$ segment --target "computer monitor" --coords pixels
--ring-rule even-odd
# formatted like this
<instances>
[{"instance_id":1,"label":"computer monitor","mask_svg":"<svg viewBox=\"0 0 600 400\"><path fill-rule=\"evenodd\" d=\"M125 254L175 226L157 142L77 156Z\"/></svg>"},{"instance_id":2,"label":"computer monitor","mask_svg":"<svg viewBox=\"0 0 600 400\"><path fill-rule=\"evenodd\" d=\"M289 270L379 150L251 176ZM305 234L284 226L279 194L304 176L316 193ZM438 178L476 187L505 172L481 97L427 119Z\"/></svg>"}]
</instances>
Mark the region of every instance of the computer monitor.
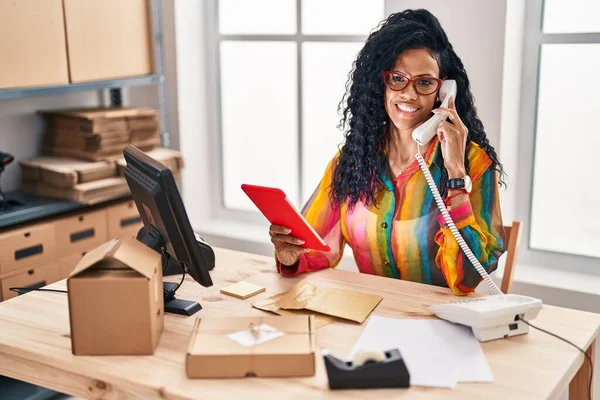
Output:
<instances>
[{"instance_id":1,"label":"computer monitor","mask_svg":"<svg viewBox=\"0 0 600 400\"><path fill-rule=\"evenodd\" d=\"M171 171L166 167L132 145L128 145L124 150L124 155L126 162L125 177L146 231L158 234L167 253L179 262L195 281L206 287L213 285L209 272L214 266L214 254L209 246L198 239L193 231L177 187Z\"/></svg>"}]
</instances>

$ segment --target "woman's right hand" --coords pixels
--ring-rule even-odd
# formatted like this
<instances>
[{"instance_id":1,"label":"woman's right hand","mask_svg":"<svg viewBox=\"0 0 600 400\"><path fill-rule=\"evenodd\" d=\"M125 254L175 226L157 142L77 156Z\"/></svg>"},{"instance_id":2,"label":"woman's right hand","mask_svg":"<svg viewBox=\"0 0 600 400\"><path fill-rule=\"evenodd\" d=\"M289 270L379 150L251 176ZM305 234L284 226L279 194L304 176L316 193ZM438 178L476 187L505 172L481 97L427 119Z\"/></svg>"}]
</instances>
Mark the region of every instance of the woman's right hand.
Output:
<instances>
[{"instance_id":1,"label":"woman's right hand","mask_svg":"<svg viewBox=\"0 0 600 400\"><path fill-rule=\"evenodd\" d=\"M300 239L290 235L291 229L278 225L271 225L269 229L269 234L271 237L271 242L274 244L277 258L281 264L289 266L293 265L298 261L300 254L310 251L309 249L300 246L305 242Z\"/></svg>"}]
</instances>

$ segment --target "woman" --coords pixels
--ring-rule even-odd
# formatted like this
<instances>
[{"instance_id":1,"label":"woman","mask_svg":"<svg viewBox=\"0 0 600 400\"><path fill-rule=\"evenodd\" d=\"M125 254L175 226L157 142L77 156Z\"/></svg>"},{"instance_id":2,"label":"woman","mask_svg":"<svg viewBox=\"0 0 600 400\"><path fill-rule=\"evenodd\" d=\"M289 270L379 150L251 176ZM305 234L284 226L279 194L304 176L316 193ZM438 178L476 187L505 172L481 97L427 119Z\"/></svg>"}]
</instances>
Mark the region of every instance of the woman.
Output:
<instances>
[{"instance_id":1,"label":"woman","mask_svg":"<svg viewBox=\"0 0 600 400\"><path fill-rule=\"evenodd\" d=\"M502 167L477 115L466 72L438 20L426 10L407 10L389 16L368 39L358 56L349 79L348 92L340 105L343 110L342 124L346 129L345 144L329 164L320 183L302 211L307 220L331 247L330 252L322 253L301 248L302 241L290 235L286 227L271 225L269 233L275 246L278 271L287 276L337 266L346 243L351 247L359 272L448 287L457 295L473 292L482 278L463 253L443 220L415 157L417 150L422 154L456 225L471 250L488 273L496 269L498 258L504 253L504 235L498 192ZM427 145L419 146L411 137L412 131L432 116L432 111L448 117L437 128L437 134ZM447 108L439 108L439 90L443 79L455 79L458 88L455 102L452 98Z\"/></svg>"}]
</instances>

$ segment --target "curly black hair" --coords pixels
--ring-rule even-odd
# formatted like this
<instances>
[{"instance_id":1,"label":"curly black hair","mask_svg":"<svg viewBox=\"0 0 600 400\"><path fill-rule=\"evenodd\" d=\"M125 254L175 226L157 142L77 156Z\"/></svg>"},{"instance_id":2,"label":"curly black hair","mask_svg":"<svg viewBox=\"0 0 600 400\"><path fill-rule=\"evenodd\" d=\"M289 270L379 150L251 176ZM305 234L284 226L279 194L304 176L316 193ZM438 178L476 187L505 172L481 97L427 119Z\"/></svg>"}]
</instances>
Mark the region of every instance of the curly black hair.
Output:
<instances>
[{"instance_id":1,"label":"curly black hair","mask_svg":"<svg viewBox=\"0 0 600 400\"><path fill-rule=\"evenodd\" d=\"M332 200L338 205L347 201L351 208L359 201L369 204L375 204L375 194L384 187L380 176L387 170L387 158L385 153L389 136L386 127L388 119L384 103L385 86L381 76L383 72L392 68L398 56L404 51L410 49L427 49L438 63L440 70L440 77L457 80L458 94L455 104L457 111L468 130L467 149L471 142L478 144L491 159L493 168L500 174L500 182L503 183L504 172L496 153L485 133L483 125L477 114L466 71L461 60L455 52L437 18L428 11L423 9L404 11L392 14L378 25L368 38L353 64L346 85L346 92L337 109L343 114L339 126L345 130L345 140L334 172L331 193ZM440 185L443 189L447 176L446 170L442 165L442 180ZM469 161L465 154L465 168L469 171Z\"/></svg>"}]
</instances>

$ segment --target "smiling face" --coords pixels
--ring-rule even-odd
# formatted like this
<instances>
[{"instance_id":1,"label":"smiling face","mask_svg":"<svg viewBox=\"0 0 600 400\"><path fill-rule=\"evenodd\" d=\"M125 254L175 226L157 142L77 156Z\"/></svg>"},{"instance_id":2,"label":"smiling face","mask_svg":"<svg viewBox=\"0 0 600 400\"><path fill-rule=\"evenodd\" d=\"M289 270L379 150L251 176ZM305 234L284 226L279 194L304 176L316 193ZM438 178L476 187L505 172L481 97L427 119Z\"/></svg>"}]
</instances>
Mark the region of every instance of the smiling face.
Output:
<instances>
[{"instance_id":1,"label":"smiling face","mask_svg":"<svg viewBox=\"0 0 600 400\"><path fill-rule=\"evenodd\" d=\"M405 130L414 129L429 118L437 97L437 90L430 94L419 94L428 92L427 86L433 84L431 78L439 78L439 68L436 60L432 57L427 49L412 49L402 52L395 62L392 71L399 73L388 77L401 87L402 80L407 77L416 81L409 84L401 90L392 90L386 84L385 97L385 107L392 124L399 130ZM415 89L415 85L419 86L419 92Z\"/></svg>"}]
</instances>

